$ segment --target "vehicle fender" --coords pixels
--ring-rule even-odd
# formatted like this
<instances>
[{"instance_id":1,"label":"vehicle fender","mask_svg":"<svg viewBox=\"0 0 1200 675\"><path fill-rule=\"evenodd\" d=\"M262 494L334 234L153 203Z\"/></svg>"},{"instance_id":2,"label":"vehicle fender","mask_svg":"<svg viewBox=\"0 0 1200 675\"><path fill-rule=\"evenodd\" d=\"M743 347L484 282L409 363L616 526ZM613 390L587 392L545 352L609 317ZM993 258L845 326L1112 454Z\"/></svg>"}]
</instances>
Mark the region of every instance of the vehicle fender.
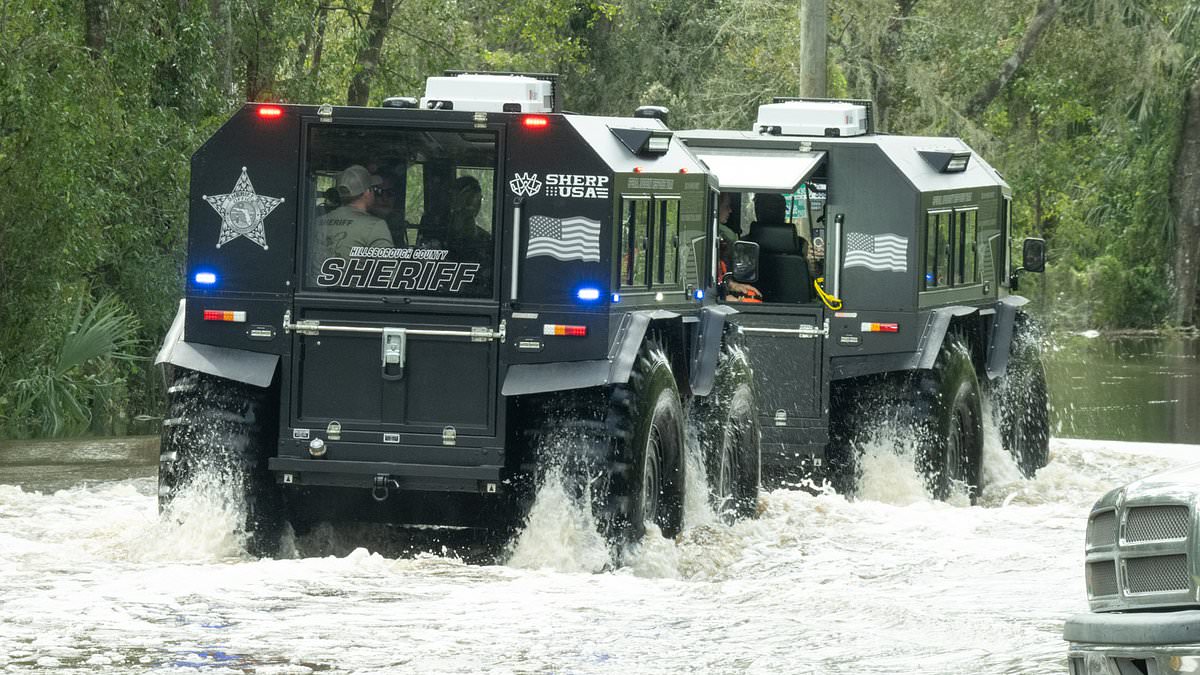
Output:
<instances>
[{"instance_id":1,"label":"vehicle fender","mask_svg":"<svg viewBox=\"0 0 1200 675\"><path fill-rule=\"evenodd\" d=\"M1010 295L997 302L995 306L990 340L987 348L986 373L989 380L998 378L1005 373L1009 359L1018 309L1029 302L1027 298L1015 295Z\"/></svg>"},{"instance_id":2,"label":"vehicle fender","mask_svg":"<svg viewBox=\"0 0 1200 675\"><path fill-rule=\"evenodd\" d=\"M959 306L955 305L931 310L914 359L910 362L913 369L932 369L939 353L950 325L954 318L970 315L978 311L977 307Z\"/></svg>"},{"instance_id":3,"label":"vehicle fender","mask_svg":"<svg viewBox=\"0 0 1200 675\"><path fill-rule=\"evenodd\" d=\"M631 312L625 317L610 347L609 358L611 366L609 383L620 384L628 382L647 331L653 322L679 322L680 317L678 313L666 310L641 310Z\"/></svg>"},{"instance_id":4,"label":"vehicle fender","mask_svg":"<svg viewBox=\"0 0 1200 675\"><path fill-rule=\"evenodd\" d=\"M729 316L737 313L736 309L728 305L718 305L714 304L703 308L697 323L695 347L692 357L692 366L690 370L690 388L693 395L704 396L711 394L722 349L725 327Z\"/></svg>"},{"instance_id":5,"label":"vehicle fender","mask_svg":"<svg viewBox=\"0 0 1200 675\"><path fill-rule=\"evenodd\" d=\"M279 361L279 355L209 345L189 343L184 340L184 320L186 299L181 299L174 320L154 361L155 365L169 364L222 378L265 388L271 384Z\"/></svg>"},{"instance_id":6,"label":"vehicle fender","mask_svg":"<svg viewBox=\"0 0 1200 675\"><path fill-rule=\"evenodd\" d=\"M1186 610L1182 611L1123 613L1093 613L1077 615L1069 618L1064 624L1064 639L1073 643L1080 643L1116 645L1169 645L1193 643L1200 643L1200 610Z\"/></svg>"},{"instance_id":7,"label":"vehicle fender","mask_svg":"<svg viewBox=\"0 0 1200 675\"><path fill-rule=\"evenodd\" d=\"M598 360L536 364L516 364L508 367L501 389L502 396L513 396L560 391L623 383L628 381L647 330L653 322L670 321L679 322L679 313L663 310L641 310L628 312L622 320L613 339L606 359Z\"/></svg>"}]
</instances>

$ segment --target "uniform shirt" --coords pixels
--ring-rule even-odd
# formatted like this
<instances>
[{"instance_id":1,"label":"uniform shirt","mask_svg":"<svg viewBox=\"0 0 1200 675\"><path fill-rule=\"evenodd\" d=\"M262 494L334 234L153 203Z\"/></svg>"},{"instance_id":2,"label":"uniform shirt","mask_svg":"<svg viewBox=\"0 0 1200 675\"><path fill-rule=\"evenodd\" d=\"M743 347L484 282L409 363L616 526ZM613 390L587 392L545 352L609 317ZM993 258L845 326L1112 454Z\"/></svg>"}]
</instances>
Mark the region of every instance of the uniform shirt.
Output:
<instances>
[{"instance_id":1,"label":"uniform shirt","mask_svg":"<svg viewBox=\"0 0 1200 675\"><path fill-rule=\"evenodd\" d=\"M318 256L318 261L331 257L349 258L353 247L393 247L393 241L387 223L382 219L349 205L343 205L316 220L317 247L322 251L322 255Z\"/></svg>"}]
</instances>

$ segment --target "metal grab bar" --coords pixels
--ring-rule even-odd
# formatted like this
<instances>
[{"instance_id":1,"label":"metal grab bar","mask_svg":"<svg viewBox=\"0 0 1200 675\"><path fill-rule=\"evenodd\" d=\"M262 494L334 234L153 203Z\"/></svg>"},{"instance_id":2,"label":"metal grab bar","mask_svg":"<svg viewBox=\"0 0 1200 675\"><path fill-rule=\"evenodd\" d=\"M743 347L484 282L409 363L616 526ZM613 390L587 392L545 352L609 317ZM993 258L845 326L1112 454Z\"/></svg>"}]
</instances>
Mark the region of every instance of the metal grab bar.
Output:
<instances>
[{"instance_id":1,"label":"metal grab bar","mask_svg":"<svg viewBox=\"0 0 1200 675\"><path fill-rule=\"evenodd\" d=\"M318 320L303 320L292 323L289 311L283 319L283 330L287 333L293 331L302 335L317 335L321 333L339 333L382 334L386 331L394 331L396 328L336 325L323 324ZM474 327L468 330L450 330L403 328L404 332L408 335L452 337L466 337L478 342L493 340L504 341L506 334L506 321L502 320L497 330L486 327Z\"/></svg>"}]
</instances>

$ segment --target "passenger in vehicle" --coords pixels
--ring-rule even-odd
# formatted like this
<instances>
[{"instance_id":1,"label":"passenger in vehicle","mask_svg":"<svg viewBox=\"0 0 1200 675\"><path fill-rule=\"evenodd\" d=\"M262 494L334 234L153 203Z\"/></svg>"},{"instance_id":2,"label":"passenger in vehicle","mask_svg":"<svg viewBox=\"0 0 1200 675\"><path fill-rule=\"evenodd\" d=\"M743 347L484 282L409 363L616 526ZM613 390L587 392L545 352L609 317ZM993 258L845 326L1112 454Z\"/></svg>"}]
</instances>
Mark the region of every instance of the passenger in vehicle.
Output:
<instances>
[{"instance_id":1,"label":"passenger in vehicle","mask_svg":"<svg viewBox=\"0 0 1200 675\"><path fill-rule=\"evenodd\" d=\"M762 293L755 286L737 281L726 275L732 272L732 244L740 238L738 232L732 227L733 223L731 217L734 211L734 193L725 192L720 194L718 213L718 227L720 236L719 253L719 272L723 294L727 301L733 301L762 302Z\"/></svg>"},{"instance_id":2,"label":"passenger in vehicle","mask_svg":"<svg viewBox=\"0 0 1200 675\"><path fill-rule=\"evenodd\" d=\"M352 165L337 175L336 187L341 205L332 211L318 218L315 224L315 244L319 252L315 259L318 262L330 257L348 258L353 247L393 247L393 241L385 221L371 213L379 196L378 191L383 181L380 177L370 174L362 165Z\"/></svg>"},{"instance_id":3,"label":"passenger in vehicle","mask_svg":"<svg viewBox=\"0 0 1200 675\"><path fill-rule=\"evenodd\" d=\"M477 221L482 201L482 191L478 180L471 176L460 176L451 183L449 210L446 225L442 228L424 227L421 246L427 248L439 248L449 250L452 258L459 260L491 261L493 242L492 233L480 227Z\"/></svg>"},{"instance_id":4,"label":"passenger in vehicle","mask_svg":"<svg viewBox=\"0 0 1200 675\"><path fill-rule=\"evenodd\" d=\"M394 245L398 247L407 247L407 224L402 213L396 208L396 199L398 194L397 181L390 172L384 171L379 173L381 183L374 188L376 194L374 203L370 210L371 214L383 219L386 223Z\"/></svg>"}]
</instances>

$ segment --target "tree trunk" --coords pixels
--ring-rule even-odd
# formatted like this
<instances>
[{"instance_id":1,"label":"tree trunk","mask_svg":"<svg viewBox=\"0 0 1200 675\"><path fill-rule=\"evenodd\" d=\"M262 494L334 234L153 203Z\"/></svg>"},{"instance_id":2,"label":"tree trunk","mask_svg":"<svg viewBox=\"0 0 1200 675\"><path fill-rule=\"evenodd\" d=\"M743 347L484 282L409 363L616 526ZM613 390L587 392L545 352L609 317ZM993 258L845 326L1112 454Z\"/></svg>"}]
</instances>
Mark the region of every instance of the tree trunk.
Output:
<instances>
[{"instance_id":1,"label":"tree trunk","mask_svg":"<svg viewBox=\"0 0 1200 675\"><path fill-rule=\"evenodd\" d=\"M1198 287L1198 269L1200 265L1200 76L1196 77L1186 95L1183 125L1171 188L1171 203L1175 220L1176 242L1175 277L1177 289L1175 314L1174 318L1176 325L1194 325L1196 321L1196 307Z\"/></svg>"},{"instance_id":2,"label":"tree trunk","mask_svg":"<svg viewBox=\"0 0 1200 675\"><path fill-rule=\"evenodd\" d=\"M800 70L799 95L805 97L825 97L827 93L827 0L800 0L799 20L801 29L800 50Z\"/></svg>"},{"instance_id":3,"label":"tree trunk","mask_svg":"<svg viewBox=\"0 0 1200 675\"><path fill-rule=\"evenodd\" d=\"M218 29L218 37L215 41L214 48L218 61L217 66L220 90L223 96L232 96L235 92L233 86L233 61L234 47L232 14L230 9L228 0L210 0L209 5L210 15Z\"/></svg>"},{"instance_id":4,"label":"tree trunk","mask_svg":"<svg viewBox=\"0 0 1200 675\"><path fill-rule=\"evenodd\" d=\"M270 0L259 0L254 12L255 22L255 41L252 52L247 54L246 93L246 101L262 100L265 94L269 94L274 85L277 51L278 47L273 36L273 12L274 2Z\"/></svg>"},{"instance_id":5,"label":"tree trunk","mask_svg":"<svg viewBox=\"0 0 1200 675\"><path fill-rule=\"evenodd\" d=\"M85 45L88 49L91 57L95 59L100 58L106 44L107 22L107 0L84 0L85 28Z\"/></svg>"},{"instance_id":6,"label":"tree trunk","mask_svg":"<svg viewBox=\"0 0 1200 675\"><path fill-rule=\"evenodd\" d=\"M379 59L396 0L373 0L372 7L366 26L364 46L359 51L356 58L356 71L349 87L347 97L347 104L353 106L367 106L372 78L377 68Z\"/></svg>"},{"instance_id":7,"label":"tree trunk","mask_svg":"<svg viewBox=\"0 0 1200 675\"><path fill-rule=\"evenodd\" d=\"M314 86L319 82L322 56L327 23L328 7L322 4L317 20L317 30L313 50L311 64L309 71L309 78Z\"/></svg>"},{"instance_id":8,"label":"tree trunk","mask_svg":"<svg viewBox=\"0 0 1200 675\"><path fill-rule=\"evenodd\" d=\"M978 117L1003 90L1032 53L1059 10L1060 0L1041 0L1034 16L1027 27L1023 36L1015 51L1002 65L999 73L976 94L966 108L966 114L971 117Z\"/></svg>"},{"instance_id":9,"label":"tree trunk","mask_svg":"<svg viewBox=\"0 0 1200 675\"><path fill-rule=\"evenodd\" d=\"M878 131L889 131L891 112L896 100L895 90L899 87L898 79L895 75L898 69L898 62L904 24L914 9L917 0L900 0L896 7L897 13L889 19L888 25L880 51L880 62L875 70L874 87L876 109L875 114L875 126Z\"/></svg>"}]
</instances>

